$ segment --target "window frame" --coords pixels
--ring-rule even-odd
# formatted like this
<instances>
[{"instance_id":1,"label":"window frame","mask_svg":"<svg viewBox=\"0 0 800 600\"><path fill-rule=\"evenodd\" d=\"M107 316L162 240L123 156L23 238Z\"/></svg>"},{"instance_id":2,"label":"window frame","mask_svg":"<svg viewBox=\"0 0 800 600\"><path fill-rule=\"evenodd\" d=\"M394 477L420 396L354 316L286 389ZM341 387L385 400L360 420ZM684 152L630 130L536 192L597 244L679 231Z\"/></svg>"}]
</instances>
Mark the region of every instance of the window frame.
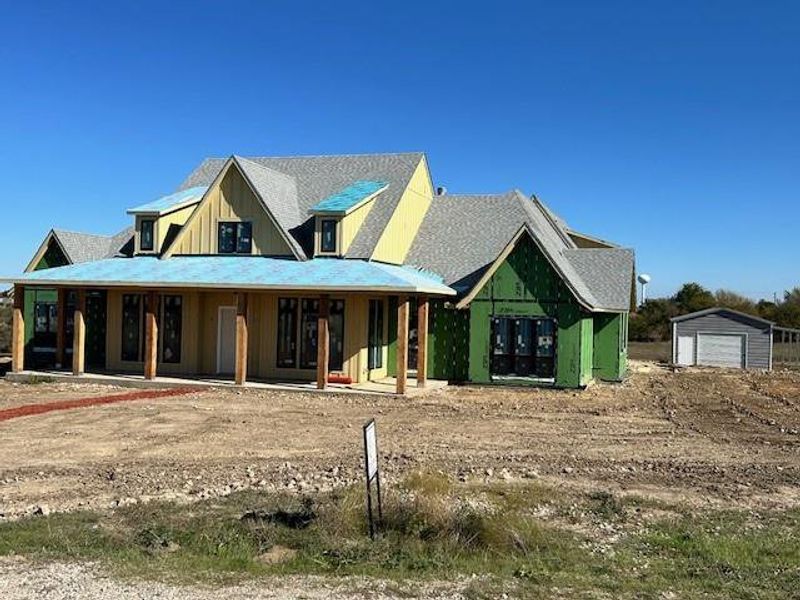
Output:
<instances>
[{"instance_id":1,"label":"window frame","mask_svg":"<svg viewBox=\"0 0 800 600\"><path fill-rule=\"evenodd\" d=\"M182 360L183 324L184 323L183 314L184 300L183 295L176 294L161 295L160 302L160 325L158 330L159 336L159 342L160 362L163 364L180 364ZM167 343L168 319L167 321L168 300L177 301L176 305L178 310L176 320L178 325L177 330L177 351L168 360L165 351L167 348Z\"/></svg>"},{"instance_id":2,"label":"window frame","mask_svg":"<svg viewBox=\"0 0 800 600\"><path fill-rule=\"evenodd\" d=\"M384 299L370 299L368 303L368 370L384 369L384 347L386 344L384 332L384 317Z\"/></svg>"},{"instance_id":3,"label":"window frame","mask_svg":"<svg viewBox=\"0 0 800 600\"><path fill-rule=\"evenodd\" d=\"M142 362L144 355L144 326L145 328L144 310L145 296L141 294L122 294L121 298L120 355L120 362L135 363ZM136 358L131 359L125 354L126 350L126 341L125 337L126 331L125 327L126 319L126 298L136 298L138 301L138 306L137 315L138 325L137 329Z\"/></svg>"},{"instance_id":4,"label":"window frame","mask_svg":"<svg viewBox=\"0 0 800 600\"><path fill-rule=\"evenodd\" d=\"M157 219L152 217L140 217L139 222L139 251L148 253L155 252L156 223ZM144 245L144 228L145 224L149 225L150 231L149 230L150 240L149 248Z\"/></svg>"},{"instance_id":5,"label":"window frame","mask_svg":"<svg viewBox=\"0 0 800 600\"><path fill-rule=\"evenodd\" d=\"M252 255L253 251L253 222L249 220L217 220L217 254L230 255ZM222 237L224 227L233 226L232 250L223 250ZM247 245L245 249L241 246L243 237L247 240ZM248 230L248 236L243 235L242 229L246 227Z\"/></svg>"},{"instance_id":6,"label":"window frame","mask_svg":"<svg viewBox=\"0 0 800 600\"><path fill-rule=\"evenodd\" d=\"M319 239L319 248L320 254L338 254L339 250L339 219L329 218L320 218ZM332 248L326 247L325 239L326 237L326 226L332 226Z\"/></svg>"},{"instance_id":7,"label":"window frame","mask_svg":"<svg viewBox=\"0 0 800 600\"><path fill-rule=\"evenodd\" d=\"M296 369L298 364L298 345L297 341L298 329L299 299L292 297L279 297L277 305L278 314L276 342L276 368ZM281 352L281 348L282 338L288 335L290 361L286 361L283 357L287 354ZM289 325L287 326L282 318L284 314L289 316Z\"/></svg>"}]
</instances>

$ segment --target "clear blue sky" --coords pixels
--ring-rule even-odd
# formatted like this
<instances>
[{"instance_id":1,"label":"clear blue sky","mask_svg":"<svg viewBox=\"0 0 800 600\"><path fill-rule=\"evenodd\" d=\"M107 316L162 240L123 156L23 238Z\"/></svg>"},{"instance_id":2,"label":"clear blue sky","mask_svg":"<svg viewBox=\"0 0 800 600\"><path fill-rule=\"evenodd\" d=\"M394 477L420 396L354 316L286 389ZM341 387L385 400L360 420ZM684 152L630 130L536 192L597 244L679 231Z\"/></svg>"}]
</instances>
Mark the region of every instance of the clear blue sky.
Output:
<instances>
[{"instance_id":1,"label":"clear blue sky","mask_svg":"<svg viewBox=\"0 0 800 600\"><path fill-rule=\"evenodd\" d=\"M124 209L170 192L203 156L274 155L423 150L428 153L435 180L453 192L493 192L515 187L540 196L576 228L635 247L640 269L652 274L654 294L672 293L681 282L694 279L712 288L727 287L758 298L800 283L800 2L498 2L191 2L4 2L0 24L0 173L3 228L0 237L0 274L20 271L51 226L110 234L128 223Z\"/></svg>"}]
</instances>

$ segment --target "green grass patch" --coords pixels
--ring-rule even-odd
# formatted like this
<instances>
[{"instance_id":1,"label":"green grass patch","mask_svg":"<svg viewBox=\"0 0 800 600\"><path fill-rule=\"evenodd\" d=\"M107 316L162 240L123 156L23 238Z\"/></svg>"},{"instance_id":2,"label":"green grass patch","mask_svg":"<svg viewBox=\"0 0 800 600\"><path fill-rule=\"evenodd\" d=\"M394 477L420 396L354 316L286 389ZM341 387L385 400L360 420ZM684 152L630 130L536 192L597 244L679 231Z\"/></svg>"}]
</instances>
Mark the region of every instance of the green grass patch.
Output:
<instances>
[{"instance_id":1,"label":"green grass patch","mask_svg":"<svg viewBox=\"0 0 800 600\"><path fill-rule=\"evenodd\" d=\"M85 512L37 517L0 525L0 554L19 554L41 559L98 560L117 574L183 582L228 582L256 576L281 574L364 575L399 581L480 577L467 586L470 598L495 597L500 590L527 597L549 597L556 588L571 597L658 598L665 590L687 597L788 598L800 588L800 515L797 511L759 515L725 512L666 518L642 524L629 515L648 503L635 499L621 499L603 491L569 498L562 492L533 483L521 485L458 486L440 474L416 474L387 490L381 534L372 542L367 535L363 491L360 487L307 498L245 491L223 499L187 505L155 503L125 507L108 513ZM598 552L603 542L566 525L565 514L584 515L586 527L608 522L629 530ZM264 560L276 548L293 550L282 563ZM553 520L534 517L541 504L552 508Z\"/></svg>"}]
</instances>

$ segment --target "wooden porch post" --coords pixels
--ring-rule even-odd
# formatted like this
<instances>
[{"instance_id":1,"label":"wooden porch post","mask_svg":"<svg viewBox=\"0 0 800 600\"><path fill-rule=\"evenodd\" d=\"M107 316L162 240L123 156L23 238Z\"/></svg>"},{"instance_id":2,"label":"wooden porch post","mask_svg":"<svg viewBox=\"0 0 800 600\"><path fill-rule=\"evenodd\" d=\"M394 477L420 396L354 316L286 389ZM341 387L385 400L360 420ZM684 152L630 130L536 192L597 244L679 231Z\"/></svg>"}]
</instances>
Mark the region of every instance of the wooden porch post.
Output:
<instances>
[{"instance_id":1,"label":"wooden porch post","mask_svg":"<svg viewBox=\"0 0 800 600\"><path fill-rule=\"evenodd\" d=\"M66 300L67 290L63 288L57 288L57 321L56 344L56 368L63 368L65 361L66 314Z\"/></svg>"},{"instance_id":2,"label":"wooden porch post","mask_svg":"<svg viewBox=\"0 0 800 600\"><path fill-rule=\"evenodd\" d=\"M418 339L417 372L417 388L424 388L427 382L428 328L429 301L427 296L420 296L418 299L418 327L417 325Z\"/></svg>"},{"instance_id":3,"label":"wooden porch post","mask_svg":"<svg viewBox=\"0 0 800 600\"><path fill-rule=\"evenodd\" d=\"M329 327L330 299L328 295L321 295L319 300L317 358L317 388L322 390L326 388L328 379L329 367Z\"/></svg>"},{"instance_id":4,"label":"wooden porch post","mask_svg":"<svg viewBox=\"0 0 800 600\"><path fill-rule=\"evenodd\" d=\"M244 385L247 377L248 347L248 325L247 321L248 301L248 294L240 291L237 295L236 336L235 371L235 385Z\"/></svg>"},{"instance_id":5,"label":"wooden porch post","mask_svg":"<svg viewBox=\"0 0 800 600\"><path fill-rule=\"evenodd\" d=\"M397 348L396 391L398 395L406 394L407 376L408 354L409 314L409 301L407 296L399 296L398 301Z\"/></svg>"},{"instance_id":6,"label":"wooden porch post","mask_svg":"<svg viewBox=\"0 0 800 600\"><path fill-rule=\"evenodd\" d=\"M146 300L145 317L145 337L144 362L144 378L151 381L157 377L158 324L156 315L158 308L158 297L157 293L152 291L147 294Z\"/></svg>"},{"instance_id":7,"label":"wooden porch post","mask_svg":"<svg viewBox=\"0 0 800 600\"><path fill-rule=\"evenodd\" d=\"M25 331L24 318L24 287L17 285L14 288L14 300L12 318L12 372L18 373L24 370L24 358L25 352L24 343Z\"/></svg>"},{"instance_id":8,"label":"wooden porch post","mask_svg":"<svg viewBox=\"0 0 800 600\"><path fill-rule=\"evenodd\" d=\"M77 293L77 303L74 315L73 356L73 375L79 376L84 374L85 366L85 346L86 330L85 321L86 291L80 288Z\"/></svg>"}]
</instances>

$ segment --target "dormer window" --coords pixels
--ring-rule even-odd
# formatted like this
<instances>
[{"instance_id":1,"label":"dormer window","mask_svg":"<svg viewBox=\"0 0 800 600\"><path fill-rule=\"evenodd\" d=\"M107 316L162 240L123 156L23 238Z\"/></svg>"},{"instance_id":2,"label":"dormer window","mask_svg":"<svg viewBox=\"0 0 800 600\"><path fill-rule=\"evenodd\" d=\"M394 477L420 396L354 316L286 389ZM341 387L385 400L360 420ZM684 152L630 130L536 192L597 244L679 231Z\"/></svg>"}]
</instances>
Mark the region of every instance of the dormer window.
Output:
<instances>
[{"instance_id":1,"label":"dormer window","mask_svg":"<svg viewBox=\"0 0 800 600\"><path fill-rule=\"evenodd\" d=\"M321 237L320 242L320 251L323 253L337 253L337 220L333 219L322 219L320 227L321 229L320 233Z\"/></svg>"},{"instance_id":2,"label":"dormer window","mask_svg":"<svg viewBox=\"0 0 800 600\"><path fill-rule=\"evenodd\" d=\"M140 251L145 252L150 252L154 251L154 237L155 219L140 219Z\"/></svg>"},{"instance_id":3,"label":"dormer window","mask_svg":"<svg viewBox=\"0 0 800 600\"><path fill-rule=\"evenodd\" d=\"M252 222L246 221L239 222L220 222L218 225L218 254L252 254Z\"/></svg>"}]
</instances>

